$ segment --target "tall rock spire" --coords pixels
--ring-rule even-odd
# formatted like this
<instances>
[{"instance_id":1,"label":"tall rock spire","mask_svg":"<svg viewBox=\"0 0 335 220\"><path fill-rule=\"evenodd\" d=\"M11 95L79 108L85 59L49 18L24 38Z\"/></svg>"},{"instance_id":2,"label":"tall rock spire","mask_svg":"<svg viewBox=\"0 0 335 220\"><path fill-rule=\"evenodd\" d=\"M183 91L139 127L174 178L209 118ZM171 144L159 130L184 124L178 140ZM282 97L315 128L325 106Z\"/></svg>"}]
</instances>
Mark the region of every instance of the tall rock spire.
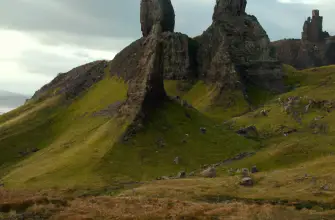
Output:
<instances>
[{"instance_id":1,"label":"tall rock spire","mask_svg":"<svg viewBox=\"0 0 335 220\"><path fill-rule=\"evenodd\" d=\"M170 0L141 0L140 18L142 35L145 37L149 35L151 31L154 24L156 23L160 23L163 32L169 31L172 32L174 31L175 23L175 15L174 10L172 4Z\"/></svg>"},{"instance_id":2,"label":"tall rock spire","mask_svg":"<svg viewBox=\"0 0 335 220\"><path fill-rule=\"evenodd\" d=\"M319 15L319 10L316 9L312 11L312 19L310 16L304 23L302 35L302 40L307 41L305 40L312 42L320 42L325 40L325 38L329 37L329 36L328 32L324 32L323 29L323 17Z\"/></svg>"},{"instance_id":3,"label":"tall rock spire","mask_svg":"<svg viewBox=\"0 0 335 220\"><path fill-rule=\"evenodd\" d=\"M245 13L247 2L247 0L216 0L216 5L214 10L213 19L214 21L220 19L220 17L228 15L237 16L244 15Z\"/></svg>"}]
</instances>

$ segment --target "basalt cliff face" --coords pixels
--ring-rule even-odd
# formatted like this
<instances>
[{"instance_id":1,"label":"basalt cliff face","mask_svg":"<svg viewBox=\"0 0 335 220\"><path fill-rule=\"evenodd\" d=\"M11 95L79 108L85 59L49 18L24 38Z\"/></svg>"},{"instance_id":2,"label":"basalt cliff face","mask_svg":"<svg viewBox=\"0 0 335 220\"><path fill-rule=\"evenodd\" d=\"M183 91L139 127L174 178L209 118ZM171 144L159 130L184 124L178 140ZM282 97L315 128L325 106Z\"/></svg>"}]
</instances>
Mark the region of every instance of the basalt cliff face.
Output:
<instances>
[{"instance_id":1,"label":"basalt cliff face","mask_svg":"<svg viewBox=\"0 0 335 220\"><path fill-rule=\"evenodd\" d=\"M301 39L292 39L276 41L272 43L276 51L277 57L281 62L294 66L295 68L302 69L321 66L334 64L335 62L333 56L335 52L334 43L333 37L330 37L329 33L323 30L323 17L319 15L319 10L312 10L312 17L308 17L304 23L303 28Z\"/></svg>"},{"instance_id":2,"label":"basalt cliff face","mask_svg":"<svg viewBox=\"0 0 335 220\"><path fill-rule=\"evenodd\" d=\"M279 92L284 90L282 79L283 76L280 63L275 59L270 47L270 41L265 31L259 23L256 17L245 13L246 4L246 0L219 0L216 5L213 16L213 24L200 36L196 38L199 43L199 48L197 53L199 66L199 73L206 81L218 83L223 87L227 87L234 88L237 81L242 82L246 86L245 84L254 84L263 88Z\"/></svg>"},{"instance_id":3,"label":"basalt cliff face","mask_svg":"<svg viewBox=\"0 0 335 220\"><path fill-rule=\"evenodd\" d=\"M152 21L156 21L160 26L162 31L159 41L161 44L162 55L160 66L164 79L185 80L203 80L207 83L216 85L222 92L226 90L238 90L244 93L248 83L252 84L271 91L277 92L281 92L285 90L282 79L284 74L281 69L281 65L275 57L270 45L270 41L265 31L259 23L256 17L249 15L245 12L246 4L246 0L221 0L217 1L214 11L212 25L201 35L193 39L181 33L177 33L173 32L174 24L174 11L170 0L163 4L161 1L143 1L141 3L141 21L143 37L127 47L117 55L112 62L111 67L111 74L117 74L130 81L137 74L140 61L146 50L144 45L147 40L148 33L152 28Z\"/></svg>"}]
</instances>

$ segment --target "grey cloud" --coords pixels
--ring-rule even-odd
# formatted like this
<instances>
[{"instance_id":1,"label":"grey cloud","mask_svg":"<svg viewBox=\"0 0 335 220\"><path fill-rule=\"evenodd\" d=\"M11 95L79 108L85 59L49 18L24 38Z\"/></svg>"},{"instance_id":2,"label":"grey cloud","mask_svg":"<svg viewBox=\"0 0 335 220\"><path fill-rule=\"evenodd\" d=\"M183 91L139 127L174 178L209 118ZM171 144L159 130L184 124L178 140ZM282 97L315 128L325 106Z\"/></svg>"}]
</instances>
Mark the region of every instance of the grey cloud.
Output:
<instances>
[{"instance_id":1,"label":"grey cloud","mask_svg":"<svg viewBox=\"0 0 335 220\"><path fill-rule=\"evenodd\" d=\"M71 57L66 57L44 51L38 50L28 50L23 52L21 56L16 60L27 72L36 74L49 76L53 77L60 72L66 72L75 67L95 60L94 58L90 57L91 56L80 51L74 54L77 56Z\"/></svg>"},{"instance_id":2,"label":"grey cloud","mask_svg":"<svg viewBox=\"0 0 335 220\"><path fill-rule=\"evenodd\" d=\"M75 33L71 34L66 32L55 32L57 31L41 32L36 31L34 32L30 32L31 35L39 39L42 44L49 45L61 45L65 44L72 45L89 49L103 50L106 51L118 51L122 49L136 39L136 37L132 38L118 38L111 36L112 37L98 36L91 36L76 34Z\"/></svg>"},{"instance_id":3,"label":"grey cloud","mask_svg":"<svg viewBox=\"0 0 335 220\"><path fill-rule=\"evenodd\" d=\"M89 48L109 50L119 50L134 40L141 36L139 18L139 0L0 0L0 28L14 29L29 32L38 37L42 43L51 44L62 44L67 43ZM275 0L249 0L247 8L248 12L257 16L271 38L274 40L286 37L299 37L304 19L310 14L313 6L298 4L283 4L279 3ZM185 33L191 36L195 36L201 34L210 24L215 0L173 0L176 13L176 31ZM325 28L332 28L331 23L333 21L334 15L330 9L324 8L321 12L325 17ZM335 31L330 29L330 32Z\"/></svg>"}]
</instances>

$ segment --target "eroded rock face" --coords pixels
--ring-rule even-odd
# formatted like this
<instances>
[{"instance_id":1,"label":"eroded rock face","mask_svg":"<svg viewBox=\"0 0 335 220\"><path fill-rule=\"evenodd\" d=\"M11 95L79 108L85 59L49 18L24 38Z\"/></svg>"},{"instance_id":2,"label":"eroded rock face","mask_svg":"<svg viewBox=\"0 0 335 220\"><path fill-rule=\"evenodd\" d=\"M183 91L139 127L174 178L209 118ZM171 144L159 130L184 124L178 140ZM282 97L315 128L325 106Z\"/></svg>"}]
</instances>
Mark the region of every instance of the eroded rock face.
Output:
<instances>
[{"instance_id":1,"label":"eroded rock face","mask_svg":"<svg viewBox=\"0 0 335 220\"><path fill-rule=\"evenodd\" d=\"M247 4L247 0L217 0L216 3L215 10L214 8L213 20L216 20L223 16L228 15L238 16L246 14L245 13L246 6Z\"/></svg>"},{"instance_id":2,"label":"eroded rock face","mask_svg":"<svg viewBox=\"0 0 335 220\"><path fill-rule=\"evenodd\" d=\"M47 98L51 96L58 95L64 95L68 99L74 98L89 88L94 84L103 79L105 69L109 63L106 61L95 61L75 68L65 73L61 73L49 83L43 86L40 90L36 91L32 98L33 99L42 99Z\"/></svg>"},{"instance_id":3,"label":"eroded rock face","mask_svg":"<svg viewBox=\"0 0 335 220\"><path fill-rule=\"evenodd\" d=\"M302 36L302 40L306 41L315 42L320 42L326 40L324 39L329 37L329 33L323 31L323 17L319 15L319 10L313 10L312 13L312 17L308 17L306 21L304 22Z\"/></svg>"},{"instance_id":4,"label":"eroded rock face","mask_svg":"<svg viewBox=\"0 0 335 220\"><path fill-rule=\"evenodd\" d=\"M177 33L166 32L162 34L163 46L163 54L164 52L163 58L164 62L163 64L164 68L163 73L164 71L164 79L187 79L196 77L197 73L197 63L196 52L197 46L195 41L184 34Z\"/></svg>"},{"instance_id":5,"label":"eroded rock face","mask_svg":"<svg viewBox=\"0 0 335 220\"><path fill-rule=\"evenodd\" d=\"M325 47L325 61L327 65L335 64L335 36L333 37L331 37L327 39Z\"/></svg>"},{"instance_id":6,"label":"eroded rock face","mask_svg":"<svg viewBox=\"0 0 335 220\"><path fill-rule=\"evenodd\" d=\"M213 17L213 24L200 36L196 38L199 43L198 55L199 73L208 81L215 82L219 81L222 87L236 89L237 85L242 82L249 83L253 83L265 88L279 92L284 91L283 80L283 74L280 63L276 60L270 46L270 41L265 31L259 23L256 17L245 14L246 1L241 0L237 1L231 0L218 0L215 9Z\"/></svg>"},{"instance_id":7,"label":"eroded rock face","mask_svg":"<svg viewBox=\"0 0 335 220\"><path fill-rule=\"evenodd\" d=\"M162 45L163 55L162 63L163 73L165 79L173 79L178 80L185 79L189 79L197 77L197 58L196 54L197 46L197 42L186 35L179 33L165 32L161 34L160 39ZM123 78L127 81L136 75L138 65L140 60L143 55L144 48L144 44L146 37L144 37L136 41L131 44L115 56L115 57L111 64L111 75L117 75Z\"/></svg>"},{"instance_id":8,"label":"eroded rock face","mask_svg":"<svg viewBox=\"0 0 335 220\"><path fill-rule=\"evenodd\" d=\"M319 10L312 10L312 19L310 16L304 23L303 28L302 35L301 39L288 39L272 42L272 45L275 50L277 58L282 62L290 65L298 69L303 69L322 66L326 65L335 64L335 50L333 37L329 37L329 33L323 30L322 26L323 17L319 15Z\"/></svg>"},{"instance_id":9,"label":"eroded rock face","mask_svg":"<svg viewBox=\"0 0 335 220\"><path fill-rule=\"evenodd\" d=\"M163 32L169 31L172 32L174 31L175 23L175 15L174 10L172 4L170 0L141 0L141 8L140 13L141 27L142 35L147 37L150 33L154 24L160 24Z\"/></svg>"},{"instance_id":10,"label":"eroded rock face","mask_svg":"<svg viewBox=\"0 0 335 220\"><path fill-rule=\"evenodd\" d=\"M123 106L121 107L119 112L121 117L127 117L127 120L132 122L125 133L123 139L127 140L139 130L142 126L142 124L148 114L166 98L163 81L163 64L162 66L163 50L162 43L160 39L162 32L160 24L155 24L149 36L145 38L142 45L143 53L138 63L135 75L130 80L127 95L127 99Z\"/></svg>"}]
</instances>

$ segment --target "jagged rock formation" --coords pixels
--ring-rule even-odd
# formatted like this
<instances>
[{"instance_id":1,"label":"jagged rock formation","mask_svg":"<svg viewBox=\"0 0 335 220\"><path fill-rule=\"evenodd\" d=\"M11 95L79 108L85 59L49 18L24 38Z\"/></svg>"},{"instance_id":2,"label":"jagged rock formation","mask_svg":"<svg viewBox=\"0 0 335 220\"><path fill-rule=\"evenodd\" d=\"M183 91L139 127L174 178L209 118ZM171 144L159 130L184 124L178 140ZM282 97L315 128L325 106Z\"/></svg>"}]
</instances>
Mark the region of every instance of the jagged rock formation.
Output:
<instances>
[{"instance_id":1,"label":"jagged rock formation","mask_svg":"<svg viewBox=\"0 0 335 220\"><path fill-rule=\"evenodd\" d=\"M137 130L141 129L143 121L153 108L165 99L166 95L163 82L163 51L162 42L160 39L164 29L160 19L158 19L153 21L153 25L150 29L149 35L142 40L142 52L141 57L138 63L136 74L130 79L126 102L121 107L119 112L121 117L126 117L131 123L123 136L123 140L128 140L132 135L136 134ZM143 0L140 7L146 7Z\"/></svg>"},{"instance_id":2,"label":"jagged rock formation","mask_svg":"<svg viewBox=\"0 0 335 220\"><path fill-rule=\"evenodd\" d=\"M82 92L86 90L94 84L103 79L104 74L104 70L108 63L107 61L96 61L74 68L66 73L59 73L57 77L37 91L35 93L32 97L32 99L43 99L52 96L62 94L68 99L78 96Z\"/></svg>"},{"instance_id":3,"label":"jagged rock formation","mask_svg":"<svg viewBox=\"0 0 335 220\"><path fill-rule=\"evenodd\" d=\"M186 35L185 34L168 32L163 32L160 36L160 40L162 44L163 56L163 70L163 74L165 79L191 79L197 77L197 58L196 54L197 46L197 42ZM147 37L142 37L142 38L132 43L119 53L115 57L111 64L111 75L117 75L122 77L127 81L131 79L136 74L139 61L143 55L144 47L144 42Z\"/></svg>"},{"instance_id":4,"label":"jagged rock formation","mask_svg":"<svg viewBox=\"0 0 335 220\"><path fill-rule=\"evenodd\" d=\"M302 40L305 41L316 42L320 42L325 40L325 38L329 37L329 33L323 31L323 17L319 15L319 10L313 10L312 13L312 17L313 18L309 17L307 19L304 23L302 35Z\"/></svg>"},{"instance_id":5,"label":"jagged rock formation","mask_svg":"<svg viewBox=\"0 0 335 220\"><path fill-rule=\"evenodd\" d=\"M199 43L198 57L199 67L199 72L207 81L216 82L220 82L221 86L227 88L235 88L239 81L245 81L245 83L253 83L267 89L278 91L283 91L282 75L281 67L271 52L270 43L269 39L266 33L255 17L245 14L246 0L220 0L216 2L212 25L200 36L196 38Z\"/></svg>"},{"instance_id":6,"label":"jagged rock formation","mask_svg":"<svg viewBox=\"0 0 335 220\"><path fill-rule=\"evenodd\" d=\"M319 15L319 10L312 10L312 19L310 16L304 23L303 28L302 35L301 39L292 39L276 41L271 44L275 49L277 57L283 63L291 65L298 69L302 69L321 66L326 65L334 64L335 61L332 55L335 53L332 40L332 38L329 38L329 33L323 30L323 17Z\"/></svg>"},{"instance_id":7,"label":"jagged rock formation","mask_svg":"<svg viewBox=\"0 0 335 220\"><path fill-rule=\"evenodd\" d=\"M247 0L218 0L215 7L213 16L213 20L216 20L223 15L227 15L228 14L236 16L244 15L247 3Z\"/></svg>"},{"instance_id":8,"label":"jagged rock formation","mask_svg":"<svg viewBox=\"0 0 335 220\"><path fill-rule=\"evenodd\" d=\"M155 105L159 102L165 98L166 94L164 89L163 80L162 61L163 55L162 44L159 39L161 33L161 29L160 24L155 24L150 34L143 43L143 54L141 58L137 67L137 73L129 82L129 87L126 102L120 111L122 115L126 115L132 117L142 117L146 110L150 109L150 105Z\"/></svg>"},{"instance_id":9,"label":"jagged rock formation","mask_svg":"<svg viewBox=\"0 0 335 220\"><path fill-rule=\"evenodd\" d=\"M144 36L131 44L115 56L111 62L101 61L79 67L66 74L62 74L49 84L42 88L35 96L40 96L48 91L57 91L55 95L65 91L68 97L74 97L102 78L108 64L110 74L122 77L129 85L127 100L122 105L119 110L120 115L130 117L130 121L138 121L132 125L138 125L152 107L158 103L166 97L162 79L175 79L180 80L201 79L208 83L217 85L222 94L229 94L229 91L238 91L244 94L248 85L253 84L273 91L280 92L284 90L281 67L280 63L274 58L269 43L269 39L266 33L255 17L245 14L246 0L218 0L213 15L213 23L202 35L192 39L181 33L174 33L174 11L170 1L154 0L141 0L141 25Z\"/></svg>"},{"instance_id":10,"label":"jagged rock formation","mask_svg":"<svg viewBox=\"0 0 335 220\"><path fill-rule=\"evenodd\" d=\"M163 32L169 31L172 32L174 31L175 21L175 16L173 7L170 0L142 0L141 3L140 19L141 21L141 29L143 36L148 36L154 25L159 23L161 26Z\"/></svg>"}]
</instances>

